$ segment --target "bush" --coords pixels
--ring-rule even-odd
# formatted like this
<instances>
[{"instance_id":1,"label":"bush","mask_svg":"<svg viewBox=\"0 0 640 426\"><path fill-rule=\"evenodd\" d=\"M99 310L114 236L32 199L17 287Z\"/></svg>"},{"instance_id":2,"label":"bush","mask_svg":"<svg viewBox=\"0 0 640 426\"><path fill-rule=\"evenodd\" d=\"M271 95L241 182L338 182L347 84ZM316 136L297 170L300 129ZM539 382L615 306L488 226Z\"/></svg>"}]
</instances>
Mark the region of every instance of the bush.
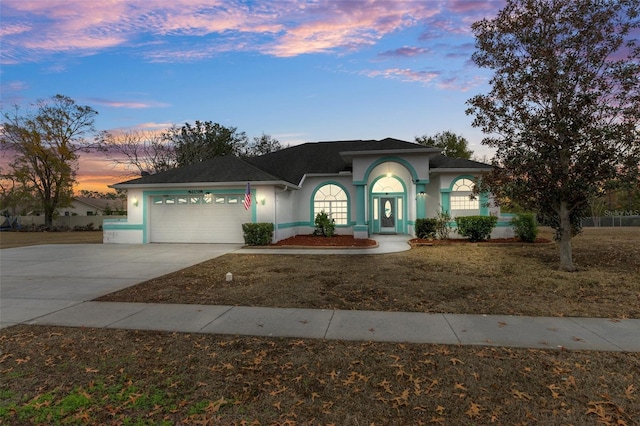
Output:
<instances>
[{"instance_id":1,"label":"bush","mask_svg":"<svg viewBox=\"0 0 640 426\"><path fill-rule=\"evenodd\" d=\"M271 223L242 223L243 234L244 240L246 245L260 246L269 245L271 242L273 237L274 225Z\"/></svg>"},{"instance_id":2,"label":"bush","mask_svg":"<svg viewBox=\"0 0 640 426\"><path fill-rule=\"evenodd\" d=\"M436 234L437 238L441 240L445 240L449 238L450 230L450 226L449 222L451 221L451 217L449 213L443 210L442 210L437 214L436 221Z\"/></svg>"},{"instance_id":3,"label":"bush","mask_svg":"<svg viewBox=\"0 0 640 426\"><path fill-rule=\"evenodd\" d=\"M490 238L491 233L497 223L497 216L466 216L464 217L457 217L455 220L458 226L458 233L462 236L474 241L482 241Z\"/></svg>"},{"instance_id":4,"label":"bush","mask_svg":"<svg viewBox=\"0 0 640 426\"><path fill-rule=\"evenodd\" d=\"M417 238L424 239L432 239L436 238L437 228L437 219L427 218L420 218L416 219L415 226L415 233Z\"/></svg>"},{"instance_id":5,"label":"bush","mask_svg":"<svg viewBox=\"0 0 640 426\"><path fill-rule=\"evenodd\" d=\"M329 217L329 215L323 211L316 215L315 222L315 229L312 235L321 235L326 237L330 237L334 235L335 231L335 221Z\"/></svg>"},{"instance_id":6,"label":"bush","mask_svg":"<svg viewBox=\"0 0 640 426\"><path fill-rule=\"evenodd\" d=\"M516 215L511 221L512 226L515 234L521 241L530 243L535 242L538 232L536 219L534 214L530 213L522 213Z\"/></svg>"}]
</instances>

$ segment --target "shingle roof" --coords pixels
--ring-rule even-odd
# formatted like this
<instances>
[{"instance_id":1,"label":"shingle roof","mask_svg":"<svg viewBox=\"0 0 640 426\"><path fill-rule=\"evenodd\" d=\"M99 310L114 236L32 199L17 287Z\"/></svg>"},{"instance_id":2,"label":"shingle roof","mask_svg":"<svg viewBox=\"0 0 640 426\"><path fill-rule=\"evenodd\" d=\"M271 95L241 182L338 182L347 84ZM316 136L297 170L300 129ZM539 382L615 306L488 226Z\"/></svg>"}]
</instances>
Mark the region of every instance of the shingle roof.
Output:
<instances>
[{"instance_id":1,"label":"shingle roof","mask_svg":"<svg viewBox=\"0 0 640 426\"><path fill-rule=\"evenodd\" d=\"M272 174L280 176L284 180L298 185L305 174L338 173L342 171L351 171L351 164L342 157L341 153L355 151L422 149L427 147L414 143L388 138L379 141L373 140L360 140L325 142L307 143L291 147L261 156L247 159L252 164Z\"/></svg>"},{"instance_id":2,"label":"shingle roof","mask_svg":"<svg viewBox=\"0 0 640 426\"><path fill-rule=\"evenodd\" d=\"M490 165L485 163L478 162L473 160L469 160L460 158L453 158L445 156L440 154L430 159L430 169L463 169L467 168L472 169L485 169L489 170L494 167Z\"/></svg>"},{"instance_id":3,"label":"shingle roof","mask_svg":"<svg viewBox=\"0 0 640 426\"><path fill-rule=\"evenodd\" d=\"M413 150L430 151L434 149L415 143L391 138L379 140L359 140L307 143L290 147L257 157L243 159L233 156L218 157L202 162L163 172L134 179L114 185L114 187L134 185L225 182L265 182L284 181L297 186L305 174L333 174L352 170L351 162L343 153L355 152ZM483 168L491 169L489 165L469 160L459 159L437 155L430 161L431 169L464 168L478 169Z\"/></svg>"},{"instance_id":4,"label":"shingle roof","mask_svg":"<svg viewBox=\"0 0 640 426\"><path fill-rule=\"evenodd\" d=\"M276 181L280 179L264 171L259 169L242 159L231 155L216 157L209 160L162 172L151 175L143 176L135 179L120 183L114 186L127 185L181 183L233 182L260 181Z\"/></svg>"}]
</instances>

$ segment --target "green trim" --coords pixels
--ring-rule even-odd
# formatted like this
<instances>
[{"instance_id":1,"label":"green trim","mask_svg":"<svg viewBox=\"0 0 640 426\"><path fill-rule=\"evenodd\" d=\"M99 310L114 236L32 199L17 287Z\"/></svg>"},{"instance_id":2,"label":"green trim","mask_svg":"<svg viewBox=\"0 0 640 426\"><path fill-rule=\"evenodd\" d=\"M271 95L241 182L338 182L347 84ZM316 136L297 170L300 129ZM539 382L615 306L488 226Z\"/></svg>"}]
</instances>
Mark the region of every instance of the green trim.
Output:
<instances>
[{"instance_id":1,"label":"green trim","mask_svg":"<svg viewBox=\"0 0 640 426\"><path fill-rule=\"evenodd\" d=\"M137 224L117 223L113 223L111 224L107 223L103 223L103 230L105 231L120 230L143 231L144 231L144 225L142 224Z\"/></svg>"},{"instance_id":2,"label":"green trim","mask_svg":"<svg viewBox=\"0 0 640 426\"><path fill-rule=\"evenodd\" d=\"M475 181L479 178L476 176L465 174L467 175L460 175L454 178L451 182L448 189L444 188L440 188L442 209L446 212L450 214L451 213L450 202L451 193L456 182L461 179L469 179ZM482 192L479 197L479 216L489 216L489 210L488 201L489 197L487 192Z\"/></svg>"},{"instance_id":3,"label":"green trim","mask_svg":"<svg viewBox=\"0 0 640 426\"><path fill-rule=\"evenodd\" d=\"M370 233L380 233L380 217L378 220L374 220L373 209L374 199L379 199L386 196L396 198L396 210L397 208L397 199L402 198L402 215L403 219L396 219L396 232L405 233L404 230L408 216L407 189L407 185L403 179L396 175L392 175L392 177L399 181L403 189L403 192L391 192L387 193L383 192L375 192L371 189L369 192L369 200L371 221L370 222L371 226ZM371 182L370 188L374 187L377 181L387 177L386 175L380 175Z\"/></svg>"},{"instance_id":4,"label":"green trim","mask_svg":"<svg viewBox=\"0 0 640 426\"><path fill-rule=\"evenodd\" d=\"M362 226L366 223L365 210L366 197L365 190L365 185L356 185L356 223L358 226Z\"/></svg>"},{"instance_id":5,"label":"green trim","mask_svg":"<svg viewBox=\"0 0 640 426\"><path fill-rule=\"evenodd\" d=\"M410 173L414 182L419 179L416 171L412 165L406 160L398 157L383 157L376 160L370 164L366 171L362 181L354 181L353 184L356 185L366 185L369 179L369 177L374 168L381 164L389 162L394 162L403 165ZM428 178L423 181L419 183L430 183Z\"/></svg>"},{"instance_id":6,"label":"green trim","mask_svg":"<svg viewBox=\"0 0 640 426\"><path fill-rule=\"evenodd\" d=\"M147 243L149 232L148 228L149 214L148 205L152 195L197 195L192 191L197 191L199 195L201 190L203 194L207 193L216 194L235 194L243 196L246 190L246 188L239 187L234 189L206 188L167 190L149 190L143 191L142 196L143 220L143 243ZM251 220L253 224L257 222L257 207L256 191L254 187L251 190L252 199L251 210ZM240 200L240 205L242 204Z\"/></svg>"},{"instance_id":7,"label":"green trim","mask_svg":"<svg viewBox=\"0 0 640 426\"><path fill-rule=\"evenodd\" d=\"M310 202L310 226L315 226L314 198L319 189L327 185L335 185L339 187L344 191L347 198L347 225L340 225L336 224L335 227L348 227L351 220L351 199L350 194L346 187L342 183L335 181L324 181L317 185L312 192L309 202Z\"/></svg>"}]
</instances>

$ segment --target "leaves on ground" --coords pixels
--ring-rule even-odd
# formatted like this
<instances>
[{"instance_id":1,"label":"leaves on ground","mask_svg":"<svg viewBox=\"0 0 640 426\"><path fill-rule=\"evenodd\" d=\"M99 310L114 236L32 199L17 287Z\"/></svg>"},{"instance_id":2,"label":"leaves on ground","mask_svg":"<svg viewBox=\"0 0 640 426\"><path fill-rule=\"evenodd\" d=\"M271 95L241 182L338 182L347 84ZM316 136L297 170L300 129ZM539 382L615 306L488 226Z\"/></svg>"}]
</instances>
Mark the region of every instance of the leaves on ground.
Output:
<instances>
[{"instance_id":1,"label":"leaves on ground","mask_svg":"<svg viewBox=\"0 0 640 426\"><path fill-rule=\"evenodd\" d=\"M640 382L640 354L516 349L488 347L346 342L297 339L241 337L99 329L32 326L16 326L1 330L0 383L0 423L7 424L151 424L322 425L461 424L581 424L632 425L640 416L636 385Z\"/></svg>"}]
</instances>

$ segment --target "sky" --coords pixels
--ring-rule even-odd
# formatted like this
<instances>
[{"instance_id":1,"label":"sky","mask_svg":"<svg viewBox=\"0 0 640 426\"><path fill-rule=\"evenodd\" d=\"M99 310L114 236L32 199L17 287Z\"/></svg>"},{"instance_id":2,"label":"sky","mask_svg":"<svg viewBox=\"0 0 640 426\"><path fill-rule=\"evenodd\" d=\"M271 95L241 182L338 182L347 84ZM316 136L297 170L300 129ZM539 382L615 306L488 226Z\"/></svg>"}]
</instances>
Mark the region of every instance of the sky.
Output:
<instances>
[{"instance_id":1,"label":"sky","mask_svg":"<svg viewBox=\"0 0 640 426\"><path fill-rule=\"evenodd\" d=\"M265 132L286 145L322 141L395 138L413 142L416 136L431 135L448 130L465 137L478 158L493 154L481 144L482 132L471 126L472 117L465 115L466 101L476 94L489 92L490 71L477 68L470 59L475 47L470 25L481 18L493 18L504 3L500 0L313 0L307 1L181 0L2 0L0 7L0 101L3 112L17 104L25 111L36 101L60 94L71 97L77 104L90 106L97 111L96 129L109 131L162 130L198 120L215 122L245 132L250 139ZM124 180L122 171L115 168L102 154L83 154L80 160L76 190L109 191L107 186Z\"/></svg>"}]
</instances>

